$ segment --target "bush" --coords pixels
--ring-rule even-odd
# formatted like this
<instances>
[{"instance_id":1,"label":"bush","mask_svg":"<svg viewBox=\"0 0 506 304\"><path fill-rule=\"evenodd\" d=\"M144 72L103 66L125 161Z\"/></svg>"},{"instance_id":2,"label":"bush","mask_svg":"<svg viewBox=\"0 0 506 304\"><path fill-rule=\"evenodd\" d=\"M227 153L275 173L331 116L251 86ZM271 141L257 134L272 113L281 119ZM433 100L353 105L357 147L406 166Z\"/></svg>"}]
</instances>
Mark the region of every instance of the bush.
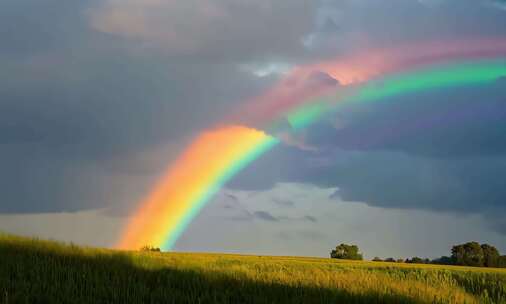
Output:
<instances>
[{"instance_id":1,"label":"bush","mask_svg":"<svg viewBox=\"0 0 506 304\"><path fill-rule=\"evenodd\" d=\"M151 252L161 252L161 249L160 248L147 245L142 247L141 247L140 251Z\"/></svg>"}]
</instances>

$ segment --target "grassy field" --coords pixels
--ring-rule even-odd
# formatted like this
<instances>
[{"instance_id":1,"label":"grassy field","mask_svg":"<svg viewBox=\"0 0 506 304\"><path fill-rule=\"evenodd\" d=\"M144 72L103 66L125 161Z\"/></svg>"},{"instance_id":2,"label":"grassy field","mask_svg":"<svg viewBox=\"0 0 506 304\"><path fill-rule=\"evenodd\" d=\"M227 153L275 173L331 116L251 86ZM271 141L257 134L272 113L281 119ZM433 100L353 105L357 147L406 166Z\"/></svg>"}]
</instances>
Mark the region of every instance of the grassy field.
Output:
<instances>
[{"instance_id":1,"label":"grassy field","mask_svg":"<svg viewBox=\"0 0 506 304\"><path fill-rule=\"evenodd\" d=\"M506 270L428 265L342 261L318 258L278 257L206 254L125 252L102 249L86 248L46 241L0 235L0 303L229 303L506 303Z\"/></svg>"}]
</instances>

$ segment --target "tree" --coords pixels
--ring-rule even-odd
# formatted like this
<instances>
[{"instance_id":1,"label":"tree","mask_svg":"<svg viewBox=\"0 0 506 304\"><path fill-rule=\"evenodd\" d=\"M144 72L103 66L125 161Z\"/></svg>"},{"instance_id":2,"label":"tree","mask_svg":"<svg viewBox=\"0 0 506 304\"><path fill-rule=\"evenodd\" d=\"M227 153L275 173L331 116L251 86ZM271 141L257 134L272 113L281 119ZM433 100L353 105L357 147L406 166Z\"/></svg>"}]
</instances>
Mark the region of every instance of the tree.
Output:
<instances>
[{"instance_id":1,"label":"tree","mask_svg":"<svg viewBox=\"0 0 506 304\"><path fill-rule=\"evenodd\" d=\"M471 266L481 267L484 266L484 262L485 258L483 250L479 243L475 242L468 242L468 243L452 246L452 258L455 262L456 265Z\"/></svg>"},{"instance_id":2,"label":"tree","mask_svg":"<svg viewBox=\"0 0 506 304\"><path fill-rule=\"evenodd\" d=\"M341 259L358 260L362 260L363 258L361 253L359 253L359 249L358 246L354 245L350 245L344 244L343 243L337 246L336 245L336 249L331 251L330 256L332 258Z\"/></svg>"},{"instance_id":3,"label":"tree","mask_svg":"<svg viewBox=\"0 0 506 304\"><path fill-rule=\"evenodd\" d=\"M392 263L396 261L394 258L390 257L388 258L387 258L383 261L388 262L392 262Z\"/></svg>"},{"instance_id":4,"label":"tree","mask_svg":"<svg viewBox=\"0 0 506 304\"><path fill-rule=\"evenodd\" d=\"M382 262L383 260L382 259L378 257L374 257L372 261L378 262Z\"/></svg>"},{"instance_id":5,"label":"tree","mask_svg":"<svg viewBox=\"0 0 506 304\"><path fill-rule=\"evenodd\" d=\"M487 267L498 267L498 264L500 256L499 251L493 246L486 244L482 244L481 247L483 251L484 259L484 266Z\"/></svg>"},{"instance_id":6,"label":"tree","mask_svg":"<svg viewBox=\"0 0 506 304\"><path fill-rule=\"evenodd\" d=\"M498 263L497 267L506 268L506 255L505 255L498 257Z\"/></svg>"}]
</instances>

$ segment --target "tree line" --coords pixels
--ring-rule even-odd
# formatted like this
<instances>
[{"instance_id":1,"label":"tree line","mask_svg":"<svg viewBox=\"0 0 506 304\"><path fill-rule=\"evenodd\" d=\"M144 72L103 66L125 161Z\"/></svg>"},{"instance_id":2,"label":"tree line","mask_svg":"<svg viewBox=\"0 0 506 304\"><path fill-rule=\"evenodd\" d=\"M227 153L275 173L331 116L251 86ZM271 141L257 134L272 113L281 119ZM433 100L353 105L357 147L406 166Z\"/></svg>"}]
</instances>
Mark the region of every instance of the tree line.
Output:
<instances>
[{"instance_id":1,"label":"tree line","mask_svg":"<svg viewBox=\"0 0 506 304\"><path fill-rule=\"evenodd\" d=\"M434 259L415 257L404 259L398 259L390 258L383 259L376 257L371 261L384 262L396 262L420 264L460 265L461 266L486 267L495 267L506 268L506 255L501 255L497 248L488 244L481 244L477 242L468 242L463 244L455 245L452 247L450 256L444 256ZM342 243L330 252L330 258L356 260L363 260L363 256L359 251L358 246L345 244Z\"/></svg>"}]
</instances>

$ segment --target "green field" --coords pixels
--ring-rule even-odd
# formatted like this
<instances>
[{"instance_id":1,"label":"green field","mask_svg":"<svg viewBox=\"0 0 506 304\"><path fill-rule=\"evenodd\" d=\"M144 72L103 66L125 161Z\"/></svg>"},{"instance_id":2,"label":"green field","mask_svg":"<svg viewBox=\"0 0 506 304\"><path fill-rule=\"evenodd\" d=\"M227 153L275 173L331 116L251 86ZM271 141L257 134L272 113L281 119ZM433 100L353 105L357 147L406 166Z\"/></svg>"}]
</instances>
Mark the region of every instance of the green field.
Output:
<instances>
[{"instance_id":1,"label":"green field","mask_svg":"<svg viewBox=\"0 0 506 304\"><path fill-rule=\"evenodd\" d=\"M279 257L206 254L128 252L79 247L47 241L0 235L0 303L234 303L506 303L506 269L468 268L464 267L333 260L320 258Z\"/></svg>"}]
</instances>

